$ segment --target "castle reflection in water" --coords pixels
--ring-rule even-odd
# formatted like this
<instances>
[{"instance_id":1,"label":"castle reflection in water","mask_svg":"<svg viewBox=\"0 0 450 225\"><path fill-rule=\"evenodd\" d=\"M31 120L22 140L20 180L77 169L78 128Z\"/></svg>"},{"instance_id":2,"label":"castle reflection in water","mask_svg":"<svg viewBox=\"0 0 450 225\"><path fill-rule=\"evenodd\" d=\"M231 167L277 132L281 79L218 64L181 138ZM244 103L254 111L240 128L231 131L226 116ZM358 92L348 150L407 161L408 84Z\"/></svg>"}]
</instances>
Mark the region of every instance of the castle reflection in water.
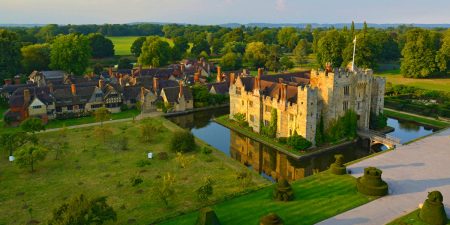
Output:
<instances>
[{"instance_id":1,"label":"castle reflection in water","mask_svg":"<svg viewBox=\"0 0 450 225\"><path fill-rule=\"evenodd\" d=\"M362 143L353 144L324 153L299 159L293 158L272 148L240 134L211 121L211 119L228 113L228 109L219 109L193 113L169 118L173 122L182 127L191 130L195 136L201 139L253 170L272 180L277 180L282 177L291 181L299 179L327 169L334 160L334 154L343 154L346 162L369 155L372 152L366 147L362 147Z\"/></svg>"}]
</instances>

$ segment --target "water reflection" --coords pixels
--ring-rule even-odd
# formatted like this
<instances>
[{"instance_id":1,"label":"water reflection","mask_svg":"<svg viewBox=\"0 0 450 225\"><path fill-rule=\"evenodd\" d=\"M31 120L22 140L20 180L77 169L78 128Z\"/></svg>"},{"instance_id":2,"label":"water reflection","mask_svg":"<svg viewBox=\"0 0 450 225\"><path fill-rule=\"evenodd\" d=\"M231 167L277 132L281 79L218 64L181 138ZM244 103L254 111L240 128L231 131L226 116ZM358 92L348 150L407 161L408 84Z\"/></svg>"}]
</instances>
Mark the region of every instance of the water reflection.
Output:
<instances>
[{"instance_id":1,"label":"water reflection","mask_svg":"<svg viewBox=\"0 0 450 225\"><path fill-rule=\"evenodd\" d=\"M191 130L194 135L223 152L235 160L240 162L248 167L248 168L257 172L267 179L274 181L283 176L290 181L297 180L321 171L328 169L329 165L334 162L334 154L343 154L346 162L355 160L364 157L380 150L378 145L378 149L370 149L368 141L359 141L355 143L323 153L299 159L295 159L272 148L249 138L211 121L212 118L223 115L228 114L228 108L205 111L179 116L168 118L180 126ZM423 127L413 123L406 124L405 122L389 118L388 125L393 127L397 130L391 134L402 139L402 143L413 139L433 132L433 129Z\"/></svg>"}]
</instances>

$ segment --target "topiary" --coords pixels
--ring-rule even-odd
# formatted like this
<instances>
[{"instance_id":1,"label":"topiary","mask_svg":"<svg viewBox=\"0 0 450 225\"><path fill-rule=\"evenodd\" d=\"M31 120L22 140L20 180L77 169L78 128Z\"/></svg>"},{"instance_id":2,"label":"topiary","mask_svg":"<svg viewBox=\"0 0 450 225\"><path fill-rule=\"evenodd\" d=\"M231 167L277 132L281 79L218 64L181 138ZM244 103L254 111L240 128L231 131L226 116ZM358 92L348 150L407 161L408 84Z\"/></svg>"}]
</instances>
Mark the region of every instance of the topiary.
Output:
<instances>
[{"instance_id":1,"label":"topiary","mask_svg":"<svg viewBox=\"0 0 450 225\"><path fill-rule=\"evenodd\" d=\"M274 213L270 213L265 216L263 216L260 220L260 225L283 225L284 223L282 219L276 214Z\"/></svg>"},{"instance_id":2,"label":"topiary","mask_svg":"<svg viewBox=\"0 0 450 225\"><path fill-rule=\"evenodd\" d=\"M443 225L447 224L447 220L448 220L444 207L443 203L443 198L442 194L438 191L433 191L428 193L428 199L426 199L419 213L419 218L426 223L432 225Z\"/></svg>"},{"instance_id":3,"label":"topiary","mask_svg":"<svg viewBox=\"0 0 450 225\"><path fill-rule=\"evenodd\" d=\"M276 186L273 191L273 199L280 201L290 201L294 199L294 194L291 186L286 179L282 178L280 178Z\"/></svg>"},{"instance_id":4,"label":"topiary","mask_svg":"<svg viewBox=\"0 0 450 225\"><path fill-rule=\"evenodd\" d=\"M197 220L196 225L220 225L220 221L219 221L217 216L214 211L210 208L208 207L200 210L199 215Z\"/></svg>"},{"instance_id":5,"label":"topiary","mask_svg":"<svg viewBox=\"0 0 450 225\"><path fill-rule=\"evenodd\" d=\"M341 154L336 154L338 155L334 155L334 156L336 160L335 162L331 164L330 169L329 169L331 173L337 175L341 175L346 174L346 167L347 166L343 165L343 155Z\"/></svg>"},{"instance_id":6,"label":"topiary","mask_svg":"<svg viewBox=\"0 0 450 225\"><path fill-rule=\"evenodd\" d=\"M383 196L387 194L388 192L388 187L387 183L382 180L381 177L382 171L374 167L368 167L364 169L364 175L361 177L357 178L357 183L356 185L359 192L366 195L375 196Z\"/></svg>"}]
</instances>

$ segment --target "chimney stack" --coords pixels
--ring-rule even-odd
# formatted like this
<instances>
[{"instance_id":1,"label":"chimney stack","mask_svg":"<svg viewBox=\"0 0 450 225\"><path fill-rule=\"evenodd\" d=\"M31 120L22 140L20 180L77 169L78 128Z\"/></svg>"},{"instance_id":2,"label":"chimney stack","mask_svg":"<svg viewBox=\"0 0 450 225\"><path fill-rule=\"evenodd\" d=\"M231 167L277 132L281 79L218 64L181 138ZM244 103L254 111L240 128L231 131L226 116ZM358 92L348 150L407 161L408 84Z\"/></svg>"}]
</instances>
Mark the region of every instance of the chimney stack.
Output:
<instances>
[{"instance_id":1,"label":"chimney stack","mask_svg":"<svg viewBox=\"0 0 450 225\"><path fill-rule=\"evenodd\" d=\"M24 104L28 104L30 101L31 100L30 91L29 89L24 89L24 94L23 92L24 100Z\"/></svg>"},{"instance_id":2,"label":"chimney stack","mask_svg":"<svg viewBox=\"0 0 450 225\"><path fill-rule=\"evenodd\" d=\"M280 84L283 83L283 78L279 78L278 81Z\"/></svg>"},{"instance_id":3,"label":"chimney stack","mask_svg":"<svg viewBox=\"0 0 450 225\"><path fill-rule=\"evenodd\" d=\"M230 86L234 84L235 80L235 73L230 73L229 78L230 76Z\"/></svg>"},{"instance_id":4,"label":"chimney stack","mask_svg":"<svg viewBox=\"0 0 450 225\"><path fill-rule=\"evenodd\" d=\"M156 95L158 93L159 87L159 78L155 77L153 77L153 89Z\"/></svg>"},{"instance_id":5,"label":"chimney stack","mask_svg":"<svg viewBox=\"0 0 450 225\"><path fill-rule=\"evenodd\" d=\"M183 64L182 63L180 67L181 73L184 73L185 71L185 65Z\"/></svg>"},{"instance_id":6,"label":"chimney stack","mask_svg":"<svg viewBox=\"0 0 450 225\"><path fill-rule=\"evenodd\" d=\"M195 83L199 82L200 73L198 72L197 71L194 75L194 81Z\"/></svg>"},{"instance_id":7,"label":"chimney stack","mask_svg":"<svg viewBox=\"0 0 450 225\"><path fill-rule=\"evenodd\" d=\"M326 63L326 72L329 73L327 72L332 72L332 66L330 62Z\"/></svg>"},{"instance_id":8,"label":"chimney stack","mask_svg":"<svg viewBox=\"0 0 450 225\"><path fill-rule=\"evenodd\" d=\"M255 77L254 80L254 90L259 90L260 88L260 81L259 77Z\"/></svg>"},{"instance_id":9,"label":"chimney stack","mask_svg":"<svg viewBox=\"0 0 450 225\"><path fill-rule=\"evenodd\" d=\"M50 94L51 93L53 93L54 92L53 83L49 83L48 86Z\"/></svg>"},{"instance_id":10,"label":"chimney stack","mask_svg":"<svg viewBox=\"0 0 450 225\"><path fill-rule=\"evenodd\" d=\"M219 66L217 66L217 79L216 77L217 82L221 82L221 67Z\"/></svg>"},{"instance_id":11,"label":"chimney stack","mask_svg":"<svg viewBox=\"0 0 450 225\"><path fill-rule=\"evenodd\" d=\"M287 84L282 84L282 100L285 101L287 100Z\"/></svg>"},{"instance_id":12,"label":"chimney stack","mask_svg":"<svg viewBox=\"0 0 450 225\"><path fill-rule=\"evenodd\" d=\"M138 73L140 77L142 74L142 64L139 64L138 69Z\"/></svg>"},{"instance_id":13,"label":"chimney stack","mask_svg":"<svg viewBox=\"0 0 450 225\"><path fill-rule=\"evenodd\" d=\"M258 74L257 75L260 80L261 78L261 77L263 74L263 69L262 68L258 68Z\"/></svg>"},{"instance_id":14,"label":"chimney stack","mask_svg":"<svg viewBox=\"0 0 450 225\"><path fill-rule=\"evenodd\" d=\"M182 97L183 95L183 83L180 79L179 84L179 97Z\"/></svg>"},{"instance_id":15,"label":"chimney stack","mask_svg":"<svg viewBox=\"0 0 450 225\"><path fill-rule=\"evenodd\" d=\"M103 80L99 80L98 82L98 86L101 90L103 87Z\"/></svg>"},{"instance_id":16,"label":"chimney stack","mask_svg":"<svg viewBox=\"0 0 450 225\"><path fill-rule=\"evenodd\" d=\"M111 77L113 73L112 67L109 67L108 72L109 76Z\"/></svg>"},{"instance_id":17,"label":"chimney stack","mask_svg":"<svg viewBox=\"0 0 450 225\"><path fill-rule=\"evenodd\" d=\"M72 95L74 95L75 97L76 93L76 88L75 84L71 84L71 91Z\"/></svg>"},{"instance_id":18,"label":"chimney stack","mask_svg":"<svg viewBox=\"0 0 450 225\"><path fill-rule=\"evenodd\" d=\"M4 79L5 86L6 85L11 85L12 84L12 80L10 79Z\"/></svg>"},{"instance_id":19,"label":"chimney stack","mask_svg":"<svg viewBox=\"0 0 450 225\"><path fill-rule=\"evenodd\" d=\"M20 76L15 76L14 79L14 84L16 84L16 85L21 83L20 80Z\"/></svg>"},{"instance_id":20,"label":"chimney stack","mask_svg":"<svg viewBox=\"0 0 450 225\"><path fill-rule=\"evenodd\" d=\"M121 73L118 80L120 86L123 86L123 77Z\"/></svg>"},{"instance_id":21,"label":"chimney stack","mask_svg":"<svg viewBox=\"0 0 450 225\"><path fill-rule=\"evenodd\" d=\"M141 87L141 96L140 96L143 101L145 97L145 88L143 87Z\"/></svg>"}]
</instances>

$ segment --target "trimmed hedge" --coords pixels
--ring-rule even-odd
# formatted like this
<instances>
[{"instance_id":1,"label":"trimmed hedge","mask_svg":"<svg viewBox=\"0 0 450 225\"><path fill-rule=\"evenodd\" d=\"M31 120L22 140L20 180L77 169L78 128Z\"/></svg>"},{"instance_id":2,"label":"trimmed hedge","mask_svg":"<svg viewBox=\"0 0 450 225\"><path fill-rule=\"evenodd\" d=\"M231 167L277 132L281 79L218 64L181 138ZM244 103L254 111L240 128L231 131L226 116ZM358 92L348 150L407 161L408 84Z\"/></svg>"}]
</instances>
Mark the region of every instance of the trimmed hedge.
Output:
<instances>
[{"instance_id":1,"label":"trimmed hedge","mask_svg":"<svg viewBox=\"0 0 450 225\"><path fill-rule=\"evenodd\" d=\"M278 181L277 185L275 187L273 192L273 196L274 200L283 201L292 201L294 198L294 193L291 186L286 179L282 178L281 177Z\"/></svg>"},{"instance_id":2,"label":"trimmed hedge","mask_svg":"<svg viewBox=\"0 0 450 225\"><path fill-rule=\"evenodd\" d=\"M198 219L197 220L196 225L221 225L215 212L211 208L207 207L200 210Z\"/></svg>"},{"instance_id":3,"label":"trimmed hedge","mask_svg":"<svg viewBox=\"0 0 450 225\"><path fill-rule=\"evenodd\" d=\"M284 223L282 219L276 214L274 213L270 213L265 216L263 216L260 220L260 225L283 225Z\"/></svg>"},{"instance_id":4,"label":"trimmed hedge","mask_svg":"<svg viewBox=\"0 0 450 225\"><path fill-rule=\"evenodd\" d=\"M343 175L347 173L346 171L346 167L343 163L343 155L341 154L336 154L338 155L334 155L334 156L336 160L335 162L331 164L330 168L330 172L333 174L338 175Z\"/></svg>"},{"instance_id":5,"label":"trimmed hedge","mask_svg":"<svg viewBox=\"0 0 450 225\"><path fill-rule=\"evenodd\" d=\"M364 169L364 175L361 177L357 178L357 184L356 182L357 189L360 193L371 196L383 196L388 194L388 187L387 183L382 180L381 177L382 171L374 167L368 167Z\"/></svg>"},{"instance_id":6,"label":"trimmed hedge","mask_svg":"<svg viewBox=\"0 0 450 225\"><path fill-rule=\"evenodd\" d=\"M428 197L425 201L419 213L419 218L426 223L432 225L443 225L447 224L447 220L448 220L444 207L443 203L443 198L442 194L438 191L431 191L433 192L429 192Z\"/></svg>"}]
</instances>

